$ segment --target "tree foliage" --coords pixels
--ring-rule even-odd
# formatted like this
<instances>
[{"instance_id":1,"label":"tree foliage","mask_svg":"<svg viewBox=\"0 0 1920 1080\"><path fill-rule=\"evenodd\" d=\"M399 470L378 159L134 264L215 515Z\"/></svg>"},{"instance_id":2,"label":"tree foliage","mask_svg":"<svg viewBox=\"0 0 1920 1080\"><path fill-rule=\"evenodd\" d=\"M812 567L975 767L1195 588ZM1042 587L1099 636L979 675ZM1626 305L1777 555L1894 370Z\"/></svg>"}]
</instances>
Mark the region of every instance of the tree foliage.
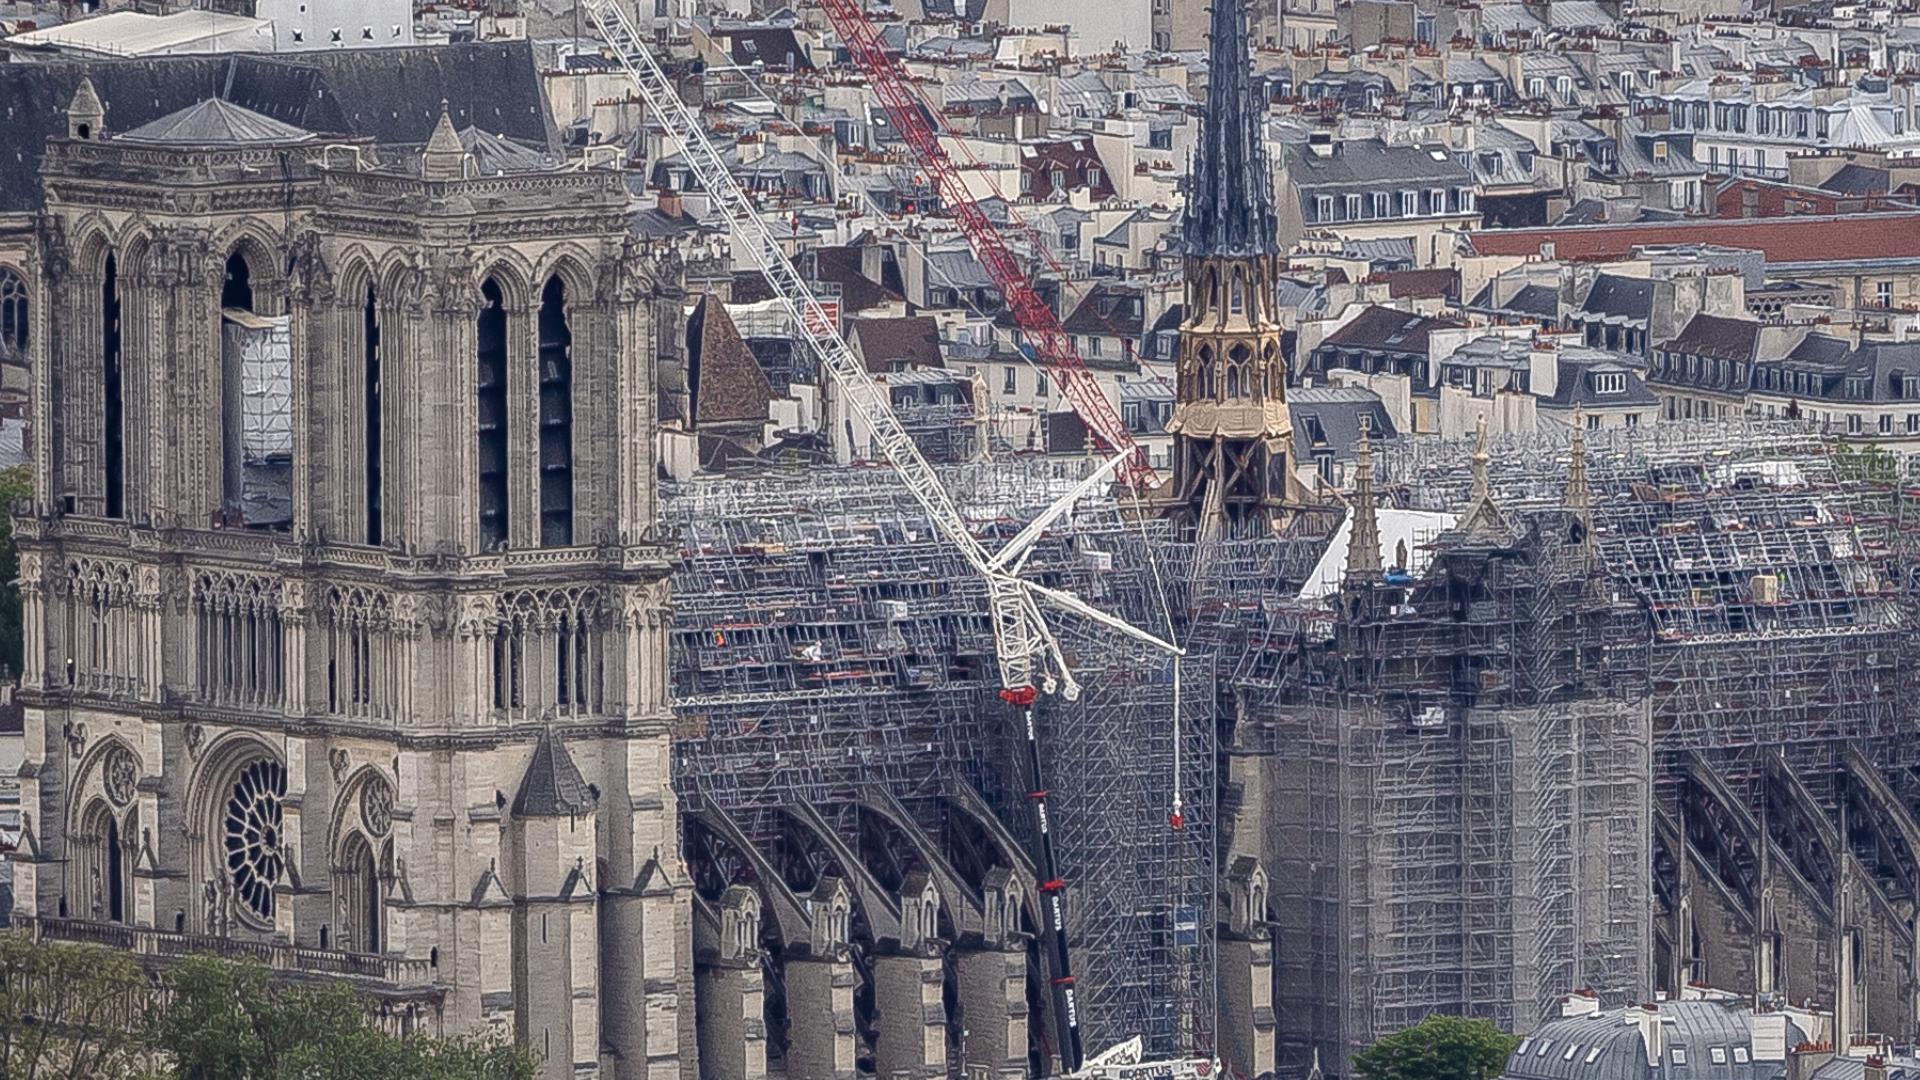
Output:
<instances>
[{"instance_id":1,"label":"tree foliage","mask_svg":"<svg viewBox=\"0 0 1920 1080\"><path fill-rule=\"evenodd\" d=\"M1488 1080L1501 1074L1518 1041L1489 1022L1436 1014L1418 1025L1386 1036L1354 1057L1355 1070L1366 1080Z\"/></svg>"},{"instance_id":2,"label":"tree foliage","mask_svg":"<svg viewBox=\"0 0 1920 1080\"><path fill-rule=\"evenodd\" d=\"M18 934L0 934L0 1080L83 1077L93 1080L533 1080L537 1064L527 1051L495 1037L394 1036L371 1023L368 1000L350 983L293 981L276 976L261 963L204 956L185 957L155 981L126 953L99 947L38 942Z\"/></svg>"},{"instance_id":3,"label":"tree foliage","mask_svg":"<svg viewBox=\"0 0 1920 1080\"><path fill-rule=\"evenodd\" d=\"M0 1080L35 1080L42 1077L124 1077L139 1072L147 1047L144 1037L151 1006L151 984L130 955L98 945L40 945L23 935L0 933Z\"/></svg>"}]
</instances>

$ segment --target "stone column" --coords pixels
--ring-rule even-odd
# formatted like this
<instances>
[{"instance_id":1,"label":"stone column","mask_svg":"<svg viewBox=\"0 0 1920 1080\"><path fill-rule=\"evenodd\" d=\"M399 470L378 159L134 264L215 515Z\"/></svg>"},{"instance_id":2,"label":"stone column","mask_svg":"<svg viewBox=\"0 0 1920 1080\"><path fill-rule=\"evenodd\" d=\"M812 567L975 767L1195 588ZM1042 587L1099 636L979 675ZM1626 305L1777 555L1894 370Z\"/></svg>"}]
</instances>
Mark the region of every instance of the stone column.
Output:
<instances>
[{"instance_id":1,"label":"stone column","mask_svg":"<svg viewBox=\"0 0 1920 1080\"><path fill-rule=\"evenodd\" d=\"M963 1070L982 1069L997 1077L1009 1070L1025 1072L1029 1042L1027 1005L1025 993L1026 957L1020 949L1010 947L974 949L961 952L957 959L960 1002L964 1028L960 1044Z\"/></svg>"},{"instance_id":2,"label":"stone column","mask_svg":"<svg viewBox=\"0 0 1920 1080\"><path fill-rule=\"evenodd\" d=\"M1276 1067L1275 1020L1273 1001L1272 941L1223 935L1217 944L1221 1002L1220 1048L1232 1073L1252 1077L1270 1072Z\"/></svg>"},{"instance_id":3,"label":"stone column","mask_svg":"<svg viewBox=\"0 0 1920 1080\"><path fill-rule=\"evenodd\" d=\"M853 1000L857 977L850 961L842 954L836 958L803 957L788 960L784 967L789 1031L786 1073L789 1080L854 1080L856 1041Z\"/></svg>"},{"instance_id":4,"label":"stone column","mask_svg":"<svg viewBox=\"0 0 1920 1080\"><path fill-rule=\"evenodd\" d=\"M766 1052L762 974L758 956L731 961L718 960L700 965L696 973L696 992L699 1017L698 1038L702 1075L709 1080L763 1080L766 1076Z\"/></svg>"},{"instance_id":5,"label":"stone column","mask_svg":"<svg viewBox=\"0 0 1920 1080\"><path fill-rule=\"evenodd\" d=\"M880 1018L875 1070L880 1080L893 1080L903 1074L918 1079L946 1076L946 1018L942 997L943 965L938 955L910 954L875 957L873 962L876 1000Z\"/></svg>"}]
</instances>

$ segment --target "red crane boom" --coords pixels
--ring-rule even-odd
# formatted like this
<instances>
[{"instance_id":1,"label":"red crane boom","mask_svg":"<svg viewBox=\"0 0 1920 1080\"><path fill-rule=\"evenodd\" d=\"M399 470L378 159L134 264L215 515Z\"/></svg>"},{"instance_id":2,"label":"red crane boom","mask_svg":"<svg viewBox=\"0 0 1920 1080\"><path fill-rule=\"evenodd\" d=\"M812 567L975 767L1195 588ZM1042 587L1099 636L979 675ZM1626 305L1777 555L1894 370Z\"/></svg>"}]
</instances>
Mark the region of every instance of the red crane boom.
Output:
<instances>
[{"instance_id":1,"label":"red crane boom","mask_svg":"<svg viewBox=\"0 0 1920 1080\"><path fill-rule=\"evenodd\" d=\"M1152 489L1159 481L1142 448L1135 443L1110 400L1078 354L1053 309L1032 289L1016 257L962 182L959 171L919 107L921 99L903 68L885 52L879 33L862 8L862 0L820 0L858 67L867 75L888 116L932 181L944 204L957 218L974 254L1007 301L1016 322L1034 352L1055 371L1062 390L1100 448L1109 454L1126 451L1128 458L1121 466L1123 479L1141 493Z\"/></svg>"}]
</instances>

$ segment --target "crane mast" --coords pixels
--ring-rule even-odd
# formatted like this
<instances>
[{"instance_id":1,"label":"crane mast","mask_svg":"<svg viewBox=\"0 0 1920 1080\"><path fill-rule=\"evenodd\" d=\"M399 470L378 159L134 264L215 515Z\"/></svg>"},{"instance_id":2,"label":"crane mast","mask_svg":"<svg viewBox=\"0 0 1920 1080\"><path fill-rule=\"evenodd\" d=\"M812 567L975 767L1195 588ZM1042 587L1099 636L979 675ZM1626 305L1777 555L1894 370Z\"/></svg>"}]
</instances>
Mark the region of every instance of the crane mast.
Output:
<instances>
[{"instance_id":1,"label":"crane mast","mask_svg":"<svg viewBox=\"0 0 1920 1080\"><path fill-rule=\"evenodd\" d=\"M1125 453L1121 477L1138 492L1150 491L1159 479L1108 398L1080 356L1051 306L1034 291L1014 254L965 185L956 166L921 108L921 99L900 64L886 53L876 28L866 15L861 0L820 0L856 65L865 73L894 126L932 180L944 206L955 215L974 254L1004 296L1017 323L1033 350L1054 369L1064 393L1102 451Z\"/></svg>"},{"instance_id":2,"label":"crane mast","mask_svg":"<svg viewBox=\"0 0 1920 1080\"><path fill-rule=\"evenodd\" d=\"M1076 1072L1082 1065L1080 1026L1065 913L1066 881L1057 868L1035 712L1040 689L1075 698L1079 689L1039 609L1043 603L1089 620L1178 657L1181 649L1071 595L1017 576L1036 542L1070 507L1122 467L1141 477L1145 462L1137 447L1115 456L1058 501L997 553L989 554L971 532L938 477L892 411L885 391L852 351L732 174L697 120L645 46L619 0L584 0L584 8L649 109L681 146L690 169L739 243L761 268L797 330L854 411L869 425L878 448L935 526L985 582L1001 676L1001 697L1019 712L1025 735L1027 796L1035 817L1034 857L1046 930L1042 936L1051 972L1059 1056L1065 1072ZM1112 419L1109 446L1131 447L1123 426ZM1112 409L1083 366L1078 370L1109 417ZM1001 244L1007 266L1017 268Z\"/></svg>"}]
</instances>

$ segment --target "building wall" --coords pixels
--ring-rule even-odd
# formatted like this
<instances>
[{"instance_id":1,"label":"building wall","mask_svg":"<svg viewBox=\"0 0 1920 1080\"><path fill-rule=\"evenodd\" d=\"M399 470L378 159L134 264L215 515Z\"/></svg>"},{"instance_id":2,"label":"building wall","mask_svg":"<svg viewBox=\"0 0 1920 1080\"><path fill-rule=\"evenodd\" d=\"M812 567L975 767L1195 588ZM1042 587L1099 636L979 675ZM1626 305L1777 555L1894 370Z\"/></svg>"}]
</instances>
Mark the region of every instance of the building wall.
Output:
<instances>
[{"instance_id":1,"label":"building wall","mask_svg":"<svg viewBox=\"0 0 1920 1080\"><path fill-rule=\"evenodd\" d=\"M654 539L649 321L674 285L627 243L625 193L616 173L569 172L469 181L326 170L295 148L289 183L242 151L210 155L74 142L49 154L46 240L29 258L47 301L35 319L36 495L19 527L26 631L24 801L36 852L20 865L20 914L115 921L134 928L300 949L287 963L371 972L391 988L408 1024L449 1031L489 1026L557 1032L543 1076L693 1076L690 929L670 768L666 682L667 556ZM231 369L219 360L222 290L236 254L250 267L253 311L290 320L293 450L286 528L243 528L223 478ZM537 332L542 293L558 278L567 290L572 543L542 544L541 370L557 338ZM493 283L507 312L505 442L508 544L487 545L480 524L478 330ZM568 745L594 795L557 842L510 808L542 726ZM554 995L503 944L554 903L567 912L566 994ZM125 432L123 505L110 498L113 430ZM378 398L369 392L368 311L378 323ZM118 330L121 423L113 423L111 343ZM603 951L601 929L617 923L631 934ZM108 258L120 304L117 322L106 305ZM371 490L384 510L373 529Z\"/></svg>"}]
</instances>

